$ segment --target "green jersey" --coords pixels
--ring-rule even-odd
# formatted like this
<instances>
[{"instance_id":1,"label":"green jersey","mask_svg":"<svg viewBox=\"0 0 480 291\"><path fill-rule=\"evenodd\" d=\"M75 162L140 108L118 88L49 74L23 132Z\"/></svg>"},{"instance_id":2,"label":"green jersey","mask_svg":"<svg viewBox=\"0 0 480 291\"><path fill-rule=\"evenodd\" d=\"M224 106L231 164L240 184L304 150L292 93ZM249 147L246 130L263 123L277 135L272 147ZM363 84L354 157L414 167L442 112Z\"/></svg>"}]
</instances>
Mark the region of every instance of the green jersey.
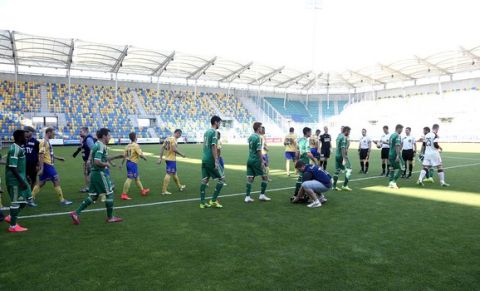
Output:
<instances>
[{"instance_id":1,"label":"green jersey","mask_svg":"<svg viewBox=\"0 0 480 291\"><path fill-rule=\"evenodd\" d=\"M255 133L250 136L248 140L249 148L249 154L248 161L251 162L255 162L260 163L261 161L258 156L258 151L262 151L262 144L261 137L257 134Z\"/></svg>"},{"instance_id":2,"label":"green jersey","mask_svg":"<svg viewBox=\"0 0 480 291\"><path fill-rule=\"evenodd\" d=\"M217 135L217 133L215 129L211 128L211 129L207 130L204 135L203 154L202 161L203 163L207 163L214 164L215 162L212 150L212 146L218 144Z\"/></svg>"},{"instance_id":3,"label":"green jersey","mask_svg":"<svg viewBox=\"0 0 480 291\"><path fill-rule=\"evenodd\" d=\"M26 158L25 151L21 147L14 143L10 147L7 154L6 165L6 185L17 186L20 184L16 177L10 169L12 167L16 168L20 176L26 182Z\"/></svg>"},{"instance_id":4,"label":"green jersey","mask_svg":"<svg viewBox=\"0 0 480 291\"><path fill-rule=\"evenodd\" d=\"M298 143L299 159L302 161L307 164L309 163L309 159L308 154L310 151L310 146L309 141L307 138L303 137L298 140Z\"/></svg>"},{"instance_id":5,"label":"green jersey","mask_svg":"<svg viewBox=\"0 0 480 291\"><path fill-rule=\"evenodd\" d=\"M389 140L389 147L390 145L389 152L389 158L396 158L397 153L396 152L396 147L397 145L401 145L401 139L400 135L396 132L395 132L391 134Z\"/></svg>"},{"instance_id":6,"label":"green jersey","mask_svg":"<svg viewBox=\"0 0 480 291\"><path fill-rule=\"evenodd\" d=\"M108 157L107 146L101 142L97 141L92 149L92 159L93 157L92 166L92 171L105 171L105 167L98 166L95 164L95 160L98 160L104 163L107 163L108 159L107 160Z\"/></svg>"},{"instance_id":7,"label":"green jersey","mask_svg":"<svg viewBox=\"0 0 480 291\"><path fill-rule=\"evenodd\" d=\"M341 133L337 136L336 143L336 156L338 157L342 157L342 150L344 147L347 151L348 154L349 142L350 144L348 137L346 136L342 133Z\"/></svg>"}]
</instances>

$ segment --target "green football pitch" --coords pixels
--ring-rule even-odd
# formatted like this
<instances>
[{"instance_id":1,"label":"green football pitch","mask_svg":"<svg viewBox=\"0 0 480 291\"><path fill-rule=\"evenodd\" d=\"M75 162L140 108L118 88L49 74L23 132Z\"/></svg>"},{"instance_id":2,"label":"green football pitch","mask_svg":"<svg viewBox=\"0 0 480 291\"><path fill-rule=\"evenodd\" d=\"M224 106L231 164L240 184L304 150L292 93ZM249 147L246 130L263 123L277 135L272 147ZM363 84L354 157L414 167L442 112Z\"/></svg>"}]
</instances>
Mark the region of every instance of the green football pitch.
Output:
<instances>
[{"instance_id":1,"label":"green football pitch","mask_svg":"<svg viewBox=\"0 0 480 291\"><path fill-rule=\"evenodd\" d=\"M335 289L404 290L471 290L480 289L480 194L478 190L480 167L480 154L464 152L443 152L442 157L446 168L446 180L452 187L441 188L435 175L436 183L419 187L414 184L420 168L417 162L413 179L399 181L400 190L387 189L388 179L376 176L380 173L379 151L373 151L369 175L358 174L358 156L354 149L350 153L354 169L351 184L352 192L327 192L328 203L318 209L309 209L303 205L291 205L289 201L296 179L285 175L282 147L272 147L270 151L272 180L267 187L271 202L244 203L246 146L225 145L223 150L226 166L226 185L222 191L223 209L199 209L199 192L201 145L180 145L187 158L178 160L178 172L182 183L188 185L185 192L176 191L173 180L170 185L171 196L160 195L166 165L157 165L158 146L143 146L149 161L141 161L139 168L144 186L152 189L148 197L141 197L133 182L130 191L131 201L118 200L126 176L125 169L113 168L111 172L116 186L115 214L125 219L123 223L106 224L104 205L98 202L81 215L81 225L73 225L67 213L76 208L86 196L78 191L83 185L81 158L72 159L73 147L55 147L56 154L67 158L66 163L56 162L66 198L75 202L71 207L60 207L51 184L45 186L37 197L38 208L24 208L19 223L30 230L25 233L10 234L6 232L7 224L2 224L0 235L0 250L2 265L0 272L0 290L132 290L256 290L260 289L291 290ZM110 155L121 152L121 147L112 147ZM212 194L215 183L209 182L208 195ZM331 158L327 170L333 171L334 162ZM9 205L8 197L3 193L3 204ZM259 180L254 183L254 190L260 190Z\"/></svg>"}]
</instances>

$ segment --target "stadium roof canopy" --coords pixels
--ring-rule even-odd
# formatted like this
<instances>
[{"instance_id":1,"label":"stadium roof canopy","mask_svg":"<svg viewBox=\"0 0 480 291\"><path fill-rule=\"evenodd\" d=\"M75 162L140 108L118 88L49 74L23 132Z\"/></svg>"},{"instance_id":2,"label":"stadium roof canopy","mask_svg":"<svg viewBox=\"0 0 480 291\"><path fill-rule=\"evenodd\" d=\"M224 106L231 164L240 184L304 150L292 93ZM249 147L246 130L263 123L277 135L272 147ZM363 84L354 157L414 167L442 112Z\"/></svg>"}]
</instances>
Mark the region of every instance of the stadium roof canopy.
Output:
<instances>
[{"instance_id":1,"label":"stadium roof canopy","mask_svg":"<svg viewBox=\"0 0 480 291\"><path fill-rule=\"evenodd\" d=\"M411 58L391 63L383 63L357 70L347 70L343 72L323 72L301 71L283 66L267 66L252 62L243 63L214 56L205 57L186 54L173 51L157 51L126 45L116 45L93 43L88 41L37 36L14 31L0 30L0 70L13 73L32 73L99 78L116 78L128 80L141 80L163 83L179 83L220 86L225 85L241 88L249 88L276 89L299 92L320 92L328 88L336 88L350 91L369 87L386 88L390 84L409 82L416 84L417 80L447 76L451 79L456 74L476 71L480 71L480 46L469 48L461 47L455 50L438 53L428 56L415 56Z\"/></svg>"}]
</instances>

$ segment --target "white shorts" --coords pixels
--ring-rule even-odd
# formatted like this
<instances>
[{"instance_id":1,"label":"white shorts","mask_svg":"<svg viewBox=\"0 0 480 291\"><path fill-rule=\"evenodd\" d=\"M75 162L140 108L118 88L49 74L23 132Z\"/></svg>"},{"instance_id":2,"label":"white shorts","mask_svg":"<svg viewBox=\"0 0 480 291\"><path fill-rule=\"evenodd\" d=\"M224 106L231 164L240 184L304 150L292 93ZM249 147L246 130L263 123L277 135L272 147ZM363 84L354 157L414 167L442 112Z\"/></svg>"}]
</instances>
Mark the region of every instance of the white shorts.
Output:
<instances>
[{"instance_id":1,"label":"white shorts","mask_svg":"<svg viewBox=\"0 0 480 291\"><path fill-rule=\"evenodd\" d=\"M436 167L442 164L442 160L439 153L438 152L436 153L425 154L423 162L423 166L429 166Z\"/></svg>"},{"instance_id":2,"label":"white shorts","mask_svg":"<svg viewBox=\"0 0 480 291\"><path fill-rule=\"evenodd\" d=\"M330 190L330 187L327 187L322 183L316 180L310 180L302 183L302 187L305 189L309 189L314 191L315 193L320 194L324 193Z\"/></svg>"}]
</instances>

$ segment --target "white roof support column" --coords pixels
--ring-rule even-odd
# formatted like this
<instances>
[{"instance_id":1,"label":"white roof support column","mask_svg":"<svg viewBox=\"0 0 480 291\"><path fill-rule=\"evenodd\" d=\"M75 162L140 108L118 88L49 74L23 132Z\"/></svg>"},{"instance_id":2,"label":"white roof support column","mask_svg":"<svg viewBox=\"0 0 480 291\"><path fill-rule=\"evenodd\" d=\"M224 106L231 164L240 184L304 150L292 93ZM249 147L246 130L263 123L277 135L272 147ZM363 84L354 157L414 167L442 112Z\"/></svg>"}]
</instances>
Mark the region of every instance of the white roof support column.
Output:
<instances>
[{"instance_id":1,"label":"white roof support column","mask_svg":"<svg viewBox=\"0 0 480 291\"><path fill-rule=\"evenodd\" d=\"M288 88L296 83L300 80L307 76L308 79L309 74L313 71L309 71L304 73L303 73L289 79L278 84L277 87L281 87L284 86L284 88Z\"/></svg>"},{"instance_id":2,"label":"white roof support column","mask_svg":"<svg viewBox=\"0 0 480 291\"><path fill-rule=\"evenodd\" d=\"M468 50L463 47L460 47L461 52L465 55L468 56L477 62L480 62L480 56L477 55L471 52L471 50Z\"/></svg>"},{"instance_id":3,"label":"white roof support column","mask_svg":"<svg viewBox=\"0 0 480 291\"><path fill-rule=\"evenodd\" d=\"M15 38L15 32L13 31L9 31L11 44L13 54L12 58L13 57L15 71L15 75L18 75L18 57L16 45Z\"/></svg>"},{"instance_id":4,"label":"white roof support column","mask_svg":"<svg viewBox=\"0 0 480 291\"><path fill-rule=\"evenodd\" d=\"M175 52L174 50L160 65L153 71L151 75L154 76L160 77L161 75L166 69L170 62L174 60Z\"/></svg>"},{"instance_id":5,"label":"white roof support column","mask_svg":"<svg viewBox=\"0 0 480 291\"><path fill-rule=\"evenodd\" d=\"M378 64L382 70L388 71L389 73L399 75L409 80L413 80L414 78L411 76L400 71L394 69L382 64Z\"/></svg>"},{"instance_id":6,"label":"white roof support column","mask_svg":"<svg viewBox=\"0 0 480 291\"><path fill-rule=\"evenodd\" d=\"M209 67L214 65L217 58L218 57L214 57L208 61L203 65L194 71L189 75L187 76L187 80L190 79L195 80L195 81L199 79L201 75L206 73L206 72Z\"/></svg>"},{"instance_id":7,"label":"white roof support column","mask_svg":"<svg viewBox=\"0 0 480 291\"><path fill-rule=\"evenodd\" d=\"M452 74L447 70L440 67L432 63L428 62L428 61L417 56L415 56L418 62L428 67L429 68L433 68L438 71L445 74L450 75Z\"/></svg>"},{"instance_id":8,"label":"white roof support column","mask_svg":"<svg viewBox=\"0 0 480 291\"><path fill-rule=\"evenodd\" d=\"M226 82L230 83L237 78L239 78L241 74L247 70L249 70L253 62L251 62L243 66L239 69L220 79L219 82Z\"/></svg>"},{"instance_id":9,"label":"white roof support column","mask_svg":"<svg viewBox=\"0 0 480 291\"><path fill-rule=\"evenodd\" d=\"M127 44L124 48L124 49L116 61L114 65L111 70L111 72L117 74L119 70L122 66L122 63L125 57L127 56L128 52L128 46Z\"/></svg>"},{"instance_id":10,"label":"white roof support column","mask_svg":"<svg viewBox=\"0 0 480 291\"><path fill-rule=\"evenodd\" d=\"M67 71L67 75L70 79L70 74L71 66L73 62L74 43L74 39L71 40L70 48L68 56L66 68Z\"/></svg>"},{"instance_id":11,"label":"white roof support column","mask_svg":"<svg viewBox=\"0 0 480 291\"><path fill-rule=\"evenodd\" d=\"M369 76L365 75L355 71L349 70L348 72L359 77L363 79L369 80L369 81L384 85L385 85L385 83Z\"/></svg>"},{"instance_id":12,"label":"white roof support column","mask_svg":"<svg viewBox=\"0 0 480 291\"><path fill-rule=\"evenodd\" d=\"M278 74L280 74L284 68L284 66L281 67L276 69L268 73L261 76L255 80L251 82L250 83L250 84L259 86L270 80L271 80L271 78Z\"/></svg>"}]
</instances>

